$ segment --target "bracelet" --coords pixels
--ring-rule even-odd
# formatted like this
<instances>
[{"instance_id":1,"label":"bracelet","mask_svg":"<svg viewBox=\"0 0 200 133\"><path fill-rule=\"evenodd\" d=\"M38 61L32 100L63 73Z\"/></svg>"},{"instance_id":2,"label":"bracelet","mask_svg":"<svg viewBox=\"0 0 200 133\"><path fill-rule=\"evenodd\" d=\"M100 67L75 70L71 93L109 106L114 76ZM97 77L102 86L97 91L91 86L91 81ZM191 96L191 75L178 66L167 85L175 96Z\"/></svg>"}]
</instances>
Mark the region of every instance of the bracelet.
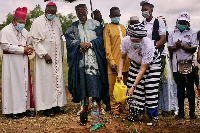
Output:
<instances>
[{"instance_id":1,"label":"bracelet","mask_svg":"<svg viewBox=\"0 0 200 133\"><path fill-rule=\"evenodd\" d=\"M130 87L135 89L137 87L135 86Z\"/></svg>"}]
</instances>

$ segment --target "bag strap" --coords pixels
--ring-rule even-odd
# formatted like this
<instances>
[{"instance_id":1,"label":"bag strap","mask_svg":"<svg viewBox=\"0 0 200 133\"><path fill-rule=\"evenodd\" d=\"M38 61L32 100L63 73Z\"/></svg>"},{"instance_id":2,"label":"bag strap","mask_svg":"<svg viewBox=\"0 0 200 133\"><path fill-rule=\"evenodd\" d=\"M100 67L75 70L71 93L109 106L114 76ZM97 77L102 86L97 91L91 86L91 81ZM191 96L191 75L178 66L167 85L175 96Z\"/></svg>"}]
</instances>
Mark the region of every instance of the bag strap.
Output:
<instances>
[{"instance_id":1,"label":"bag strap","mask_svg":"<svg viewBox=\"0 0 200 133\"><path fill-rule=\"evenodd\" d=\"M159 31L159 23L158 19L155 19L153 26L152 36L152 40L159 41L160 40Z\"/></svg>"},{"instance_id":2,"label":"bag strap","mask_svg":"<svg viewBox=\"0 0 200 133\"><path fill-rule=\"evenodd\" d=\"M144 24L144 22L143 20L141 24L145 25Z\"/></svg>"},{"instance_id":3,"label":"bag strap","mask_svg":"<svg viewBox=\"0 0 200 133\"><path fill-rule=\"evenodd\" d=\"M170 32L166 31L166 42L168 42L168 39L169 33Z\"/></svg>"},{"instance_id":4,"label":"bag strap","mask_svg":"<svg viewBox=\"0 0 200 133\"><path fill-rule=\"evenodd\" d=\"M160 40L159 29L159 23L158 19L155 19L153 26L152 36L152 40L159 41ZM158 49L158 52L161 54L163 52L165 45L162 46L162 47Z\"/></svg>"}]
</instances>

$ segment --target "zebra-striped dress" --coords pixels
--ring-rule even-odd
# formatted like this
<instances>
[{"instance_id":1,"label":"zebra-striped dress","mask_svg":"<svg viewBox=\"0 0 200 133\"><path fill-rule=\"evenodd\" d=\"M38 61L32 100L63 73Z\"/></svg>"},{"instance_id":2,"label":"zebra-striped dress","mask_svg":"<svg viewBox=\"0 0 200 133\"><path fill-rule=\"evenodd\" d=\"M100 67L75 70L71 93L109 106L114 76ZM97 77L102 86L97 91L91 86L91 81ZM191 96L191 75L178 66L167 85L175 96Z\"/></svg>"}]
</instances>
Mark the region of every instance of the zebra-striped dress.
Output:
<instances>
[{"instance_id":1,"label":"zebra-striped dress","mask_svg":"<svg viewBox=\"0 0 200 133\"><path fill-rule=\"evenodd\" d=\"M141 64L140 66L141 63L145 64L149 64L149 66L140 82L136 87L134 91L132 96L128 98L129 110L130 114L133 115L140 113L142 113L144 109L145 106L149 112L150 119L151 118L156 117L158 113L158 91L160 79L161 69L161 60L160 56L155 48L153 41L151 40L147 37L142 38L141 46L137 48L132 47L130 43L130 37L128 36L122 40L121 48L120 46L121 52L123 54L127 54L131 60L131 65L129 69L129 73L127 81L127 85L128 89L130 89L134 83L139 71Z\"/></svg>"},{"instance_id":2,"label":"zebra-striped dress","mask_svg":"<svg viewBox=\"0 0 200 133\"><path fill-rule=\"evenodd\" d=\"M158 91L160 78L161 70L160 56L157 53L157 51L155 51L153 62L151 63L149 67L146 71L142 79L135 89L132 96L128 99L130 113L133 113L134 111L134 114L138 113L142 113L144 109L144 107L147 107L147 109L156 109L157 111L158 103ZM134 61L132 59L131 64L131 65L129 69L129 73L127 81L127 85L128 89L130 89L134 83L137 76L138 72L140 68L140 64L138 64ZM155 115L150 113L151 111L149 112L151 117L157 116L157 112Z\"/></svg>"}]
</instances>

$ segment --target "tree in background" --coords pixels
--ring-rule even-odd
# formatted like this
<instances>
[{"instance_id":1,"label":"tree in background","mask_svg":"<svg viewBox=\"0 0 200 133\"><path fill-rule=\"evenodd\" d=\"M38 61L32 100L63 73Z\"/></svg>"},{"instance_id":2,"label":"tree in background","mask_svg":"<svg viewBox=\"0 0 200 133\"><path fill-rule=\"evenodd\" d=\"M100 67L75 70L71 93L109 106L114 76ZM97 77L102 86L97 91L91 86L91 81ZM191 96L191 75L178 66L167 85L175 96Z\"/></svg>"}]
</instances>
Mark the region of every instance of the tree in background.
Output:
<instances>
[{"instance_id":1,"label":"tree in background","mask_svg":"<svg viewBox=\"0 0 200 133\"><path fill-rule=\"evenodd\" d=\"M60 13L58 13L57 16L60 20L62 28L63 33L64 35L67 29L73 22L76 18L76 16L75 16L71 13L66 16L64 16Z\"/></svg>"},{"instance_id":2,"label":"tree in background","mask_svg":"<svg viewBox=\"0 0 200 133\"><path fill-rule=\"evenodd\" d=\"M35 19L43 14L44 14L44 12L39 4L32 10L30 10L30 11L27 15L26 23L25 28L29 31L33 22ZM67 29L72 23L76 18L76 16L75 16L71 13L66 16L65 16L60 13L59 14L58 12L57 17L60 19L63 32L64 33L65 33ZM7 25L11 23L13 18L13 14L12 13L8 13L6 20L6 21L3 22L3 24L0 24L0 30L6 26Z\"/></svg>"},{"instance_id":3,"label":"tree in background","mask_svg":"<svg viewBox=\"0 0 200 133\"><path fill-rule=\"evenodd\" d=\"M5 19L7 20L2 23L4 24L0 24L0 30L6 26L7 25L11 23L13 18L13 14L9 13L8 14L6 17L8 17Z\"/></svg>"},{"instance_id":4,"label":"tree in background","mask_svg":"<svg viewBox=\"0 0 200 133\"><path fill-rule=\"evenodd\" d=\"M108 23L105 23L104 19L102 22L102 25L106 26Z\"/></svg>"}]
</instances>

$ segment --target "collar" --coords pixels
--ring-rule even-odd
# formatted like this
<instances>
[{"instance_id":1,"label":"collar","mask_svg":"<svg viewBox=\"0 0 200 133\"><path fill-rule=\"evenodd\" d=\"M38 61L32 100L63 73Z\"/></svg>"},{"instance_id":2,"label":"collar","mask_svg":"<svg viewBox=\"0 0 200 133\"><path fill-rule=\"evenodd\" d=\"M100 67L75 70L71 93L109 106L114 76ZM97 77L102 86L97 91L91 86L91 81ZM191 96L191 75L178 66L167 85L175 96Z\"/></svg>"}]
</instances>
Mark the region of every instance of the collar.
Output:
<instances>
[{"instance_id":1,"label":"collar","mask_svg":"<svg viewBox=\"0 0 200 133\"><path fill-rule=\"evenodd\" d=\"M116 24L117 23L113 23L111 22L110 24L118 26L116 25L119 25L120 27L120 23Z\"/></svg>"},{"instance_id":2,"label":"collar","mask_svg":"<svg viewBox=\"0 0 200 133\"><path fill-rule=\"evenodd\" d=\"M14 32L21 33L22 33L23 29L22 31L19 31L15 28L17 27L12 24L14 23L11 23L13 28Z\"/></svg>"},{"instance_id":3,"label":"collar","mask_svg":"<svg viewBox=\"0 0 200 133\"><path fill-rule=\"evenodd\" d=\"M83 24L83 25L89 20L87 19L85 23L81 23L80 20L78 20L79 24Z\"/></svg>"},{"instance_id":4,"label":"collar","mask_svg":"<svg viewBox=\"0 0 200 133\"><path fill-rule=\"evenodd\" d=\"M147 20L145 18L144 24L150 23L148 24L153 24L155 20L154 16L150 22L145 21Z\"/></svg>"}]
</instances>

